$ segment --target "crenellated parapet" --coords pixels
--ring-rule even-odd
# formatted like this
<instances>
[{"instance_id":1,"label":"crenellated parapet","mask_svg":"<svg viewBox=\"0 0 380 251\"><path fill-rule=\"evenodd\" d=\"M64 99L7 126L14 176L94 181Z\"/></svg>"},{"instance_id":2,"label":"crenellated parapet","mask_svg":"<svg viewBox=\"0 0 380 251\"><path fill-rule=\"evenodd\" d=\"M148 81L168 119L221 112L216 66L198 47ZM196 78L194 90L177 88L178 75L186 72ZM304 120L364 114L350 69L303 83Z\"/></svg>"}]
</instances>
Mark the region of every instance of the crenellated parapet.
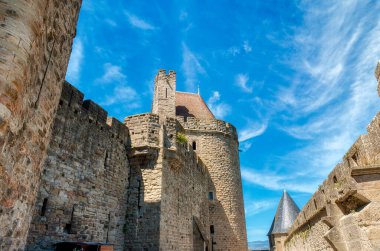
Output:
<instances>
[{"instance_id":1,"label":"crenellated parapet","mask_svg":"<svg viewBox=\"0 0 380 251\"><path fill-rule=\"evenodd\" d=\"M59 103L60 110L64 108L66 112L71 112L73 116L78 116L84 121L82 122L96 125L101 131L105 130L111 132L111 137L119 138L123 144L129 144L129 132L127 127L117 119L113 117L107 117L108 113L106 110L96 103L91 100L84 100L84 96L82 92L81 92L72 85L65 81L62 90L61 97Z\"/></svg>"},{"instance_id":2,"label":"crenellated parapet","mask_svg":"<svg viewBox=\"0 0 380 251\"><path fill-rule=\"evenodd\" d=\"M221 133L225 135L227 135L233 138L237 141L238 140L236 128L231 124L227 122L221 120L213 119L201 119L194 117L189 117L177 116L177 119L186 130L194 131L207 132L212 132Z\"/></svg>"},{"instance_id":3,"label":"crenellated parapet","mask_svg":"<svg viewBox=\"0 0 380 251\"><path fill-rule=\"evenodd\" d=\"M159 148L160 139L159 134L160 136L160 130L161 126L159 122L159 116L155 114L150 113L140 114L127 117L124 120L124 124L129 128L131 140L131 148L146 147L152 147Z\"/></svg>"}]
</instances>

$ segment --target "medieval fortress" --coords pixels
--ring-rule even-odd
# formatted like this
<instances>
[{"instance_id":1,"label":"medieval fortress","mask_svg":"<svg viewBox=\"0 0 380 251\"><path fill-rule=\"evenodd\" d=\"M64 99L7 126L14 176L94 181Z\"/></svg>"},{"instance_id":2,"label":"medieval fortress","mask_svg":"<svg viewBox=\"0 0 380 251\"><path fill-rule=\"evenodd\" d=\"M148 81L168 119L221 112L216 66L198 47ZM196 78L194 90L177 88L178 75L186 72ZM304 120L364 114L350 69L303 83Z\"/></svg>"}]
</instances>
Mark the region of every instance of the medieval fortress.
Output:
<instances>
[{"instance_id":1,"label":"medieval fortress","mask_svg":"<svg viewBox=\"0 0 380 251\"><path fill-rule=\"evenodd\" d=\"M0 80L0 250L55 250L54 244L65 241L112 243L116 250L247 250L247 242L239 158L237 133L233 125L215 118L199 94L176 92L176 72L159 70L154 81L154 95L151 112L128 117L122 122L108 116L104 109L90 100L84 100L82 93L64 80L82 0L5 0L0 2ZM272 250L380 250L380 112L368 126L368 133L359 138L301 211L286 192L282 198L269 233ZM380 69L378 65L375 76L380 79Z\"/></svg>"}]
</instances>

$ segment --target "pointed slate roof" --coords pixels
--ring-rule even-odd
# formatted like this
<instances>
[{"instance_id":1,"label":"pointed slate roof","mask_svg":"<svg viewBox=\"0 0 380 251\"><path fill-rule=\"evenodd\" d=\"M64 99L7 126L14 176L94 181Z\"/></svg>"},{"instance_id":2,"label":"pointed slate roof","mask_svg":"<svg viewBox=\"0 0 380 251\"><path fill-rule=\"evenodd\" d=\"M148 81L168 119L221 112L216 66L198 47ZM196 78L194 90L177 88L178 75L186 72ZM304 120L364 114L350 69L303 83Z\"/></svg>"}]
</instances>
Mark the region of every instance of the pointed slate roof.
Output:
<instances>
[{"instance_id":1,"label":"pointed slate roof","mask_svg":"<svg viewBox=\"0 0 380 251\"><path fill-rule=\"evenodd\" d=\"M176 91L176 115L179 116L190 117L194 117L202 119L213 119L215 118L211 111L206 104L202 98L199 94L192 93L180 92Z\"/></svg>"},{"instance_id":2,"label":"pointed slate roof","mask_svg":"<svg viewBox=\"0 0 380 251\"><path fill-rule=\"evenodd\" d=\"M270 229L268 235L279 233L287 233L289 229L295 220L300 210L288 193L284 191L280 201L274 218Z\"/></svg>"}]
</instances>

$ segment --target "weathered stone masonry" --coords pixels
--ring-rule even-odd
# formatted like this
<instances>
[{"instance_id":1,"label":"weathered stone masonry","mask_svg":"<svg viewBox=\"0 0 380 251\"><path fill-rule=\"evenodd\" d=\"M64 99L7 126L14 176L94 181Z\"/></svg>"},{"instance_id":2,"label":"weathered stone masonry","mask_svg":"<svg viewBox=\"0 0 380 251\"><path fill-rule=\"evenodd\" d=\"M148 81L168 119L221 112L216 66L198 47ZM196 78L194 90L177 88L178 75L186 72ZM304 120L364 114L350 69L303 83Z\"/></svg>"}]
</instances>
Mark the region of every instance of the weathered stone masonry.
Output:
<instances>
[{"instance_id":1,"label":"weathered stone masonry","mask_svg":"<svg viewBox=\"0 0 380 251\"><path fill-rule=\"evenodd\" d=\"M214 193L216 199L210 206L210 225L213 225L215 234L212 236L214 244L214 250L242 250L246 249L246 242L247 244L241 178L238 151L238 143L236 130L231 124L215 119L199 119L192 117L185 118L181 117L177 117L180 122L183 126L190 142L195 142L196 146L197 152L208 168L212 182L209 187L209 191Z\"/></svg>"},{"instance_id":2,"label":"weathered stone masonry","mask_svg":"<svg viewBox=\"0 0 380 251\"><path fill-rule=\"evenodd\" d=\"M214 119L207 120L194 118L170 117L176 107L166 106L161 114L146 113L127 117L123 124L112 118L107 118L107 112L90 100L83 101L83 94L68 83L65 82L54 123L53 132L42 174L42 180L33 214L33 219L28 237L27 250L53 250L55 243L62 241L77 241L108 242L115 245L115 250L247 250L240 171L238 157L238 143L235 128L228 123ZM168 77L175 87L175 73L160 71L155 83L164 84ZM177 138L180 133L186 134L188 142L179 142ZM193 149L196 140L199 148ZM157 86L156 91L164 90ZM174 102L161 102L166 105ZM168 93L168 97L176 97Z\"/></svg>"},{"instance_id":3,"label":"weathered stone masonry","mask_svg":"<svg viewBox=\"0 0 380 251\"><path fill-rule=\"evenodd\" d=\"M33 215L32 226L29 232L27 250L53 250L52 244L61 241L84 241L107 242L114 243L116 249L121 250L124 244L124 234L126 227L125 219L127 200L127 191L129 167L127 148L129 141L128 130L122 123L113 118L107 118L107 112L90 100L83 101L83 94L69 84L65 82L54 124L52 139L49 145L48 157L43 168L42 180Z\"/></svg>"},{"instance_id":4,"label":"weathered stone masonry","mask_svg":"<svg viewBox=\"0 0 380 251\"><path fill-rule=\"evenodd\" d=\"M81 1L37 0L33 1L7 0L0 3L1 21L0 80L0 250L53 250L55 243L62 241L83 241L108 242L114 244L116 250L246 250L245 226L238 157L236 134L222 143L224 135L216 131L216 141L224 151L231 143L231 160L225 159L226 166L219 162L211 173L191 145L177 142L177 134L189 132L176 120L176 73L160 70L156 78L155 93L152 108L153 113L128 117L125 122L129 128L112 118L107 118L107 112L91 101L83 101L83 94L66 82L62 87L70 53ZM218 167L223 176L233 175L225 181L232 186L224 193L220 182L213 183ZM210 192L218 194L216 198L207 198ZM184 92L182 96L201 98ZM207 106L202 109L213 117ZM213 118L208 123L221 123ZM224 222L218 222L218 217L223 217ZM184 108L192 110L199 105ZM212 156L207 162L212 163ZM222 212L214 215L214 211ZM45 161L46 150L48 155Z\"/></svg>"},{"instance_id":5,"label":"weathered stone masonry","mask_svg":"<svg viewBox=\"0 0 380 251\"><path fill-rule=\"evenodd\" d=\"M57 0L6 0L0 2L0 108L0 250L18 250L24 247L31 217L31 211L39 184L42 164L49 139L51 127L58 102L76 29L75 29L81 2L80 0L65 1Z\"/></svg>"}]
</instances>

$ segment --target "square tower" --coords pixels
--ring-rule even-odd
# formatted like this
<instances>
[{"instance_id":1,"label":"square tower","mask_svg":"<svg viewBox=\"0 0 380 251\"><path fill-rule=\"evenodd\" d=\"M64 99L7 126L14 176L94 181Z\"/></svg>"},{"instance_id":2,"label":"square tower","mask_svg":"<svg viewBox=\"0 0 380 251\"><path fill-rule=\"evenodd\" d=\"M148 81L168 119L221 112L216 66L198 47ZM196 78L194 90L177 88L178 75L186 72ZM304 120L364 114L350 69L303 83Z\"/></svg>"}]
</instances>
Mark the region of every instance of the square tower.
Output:
<instances>
[{"instance_id":1,"label":"square tower","mask_svg":"<svg viewBox=\"0 0 380 251\"><path fill-rule=\"evenodd\" d=\"M165 70L159 70L155 78L154 96L153 100L152 109L152 113L165 117L170 117L175 118L176 108L176 101L175 97L176 93L176 75L175 71L170 70L167 75Z\"/></svg>"}]
</instances>

